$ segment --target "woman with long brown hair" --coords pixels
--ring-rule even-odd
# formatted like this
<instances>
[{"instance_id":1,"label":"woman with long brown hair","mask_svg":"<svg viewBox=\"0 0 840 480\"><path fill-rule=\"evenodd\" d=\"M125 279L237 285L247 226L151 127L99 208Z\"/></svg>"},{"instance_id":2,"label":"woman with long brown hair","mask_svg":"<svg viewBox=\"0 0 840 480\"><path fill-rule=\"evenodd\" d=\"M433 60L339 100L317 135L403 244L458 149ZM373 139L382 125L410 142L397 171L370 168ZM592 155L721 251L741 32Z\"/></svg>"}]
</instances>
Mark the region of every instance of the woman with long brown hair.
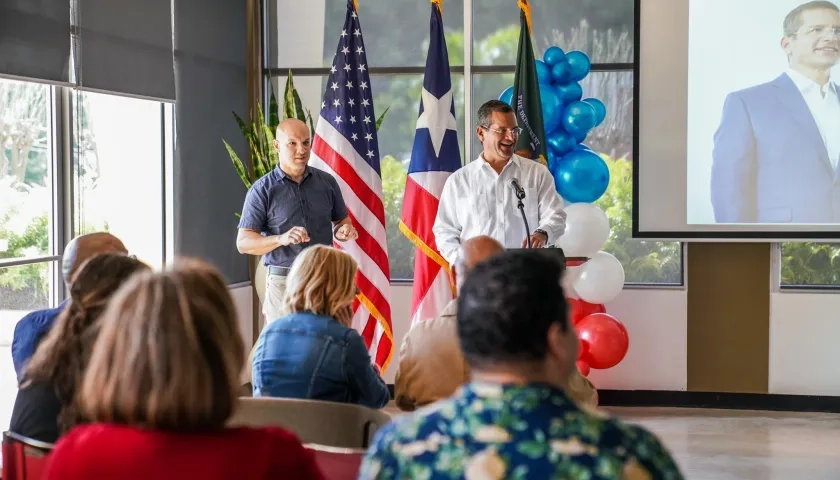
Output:
<instances>
[{"instance_id":1,"label":"woman with long brown hair","mask_svg":"<svg viewBox=\"0 0 840 480\"><path fill-rule=\"evenodd\" d=\"M352 326L352 304L358 292L355 283L357 264L349 254L331 247L316 245L304 250L293 263L286 281L284 307L287 314L264 328L257 341L252 363L253 396L264 396L321 400L358 404L373 408L382 408L390 401L390 395L387 387L372 362L363 338Z\"/></svg>"},{"instance_id":2,"label":"woman with long brown hair","mask_svg":"<svg viewBox=\"0 0 840 480\"><path fill-rule=\"evenodd\" d=\"M20 389L17 394L10 424L10 431L31 438L51 443L82 420L78 411L75 398L95 340L99 331L99 321L109 299L125 281L138 271L149 270L148 266L128 256L117 254L102 254L94 257L85 263L70 285L70 301L57 319L55 324L24 368Z\"/></svg>"},{"instance_id":3,"label":"woman with long brown hair","mask_svg":"<svg viewBox=\"0 0 840 480\"><path fill-rule=\"evenodd\" d=\"M236 311L224 280L214 268L198 260L182 260L168 271L139 275L117 293L103 316L101 333L97 341L78 397L80 410L89 423L76 428L58 442L48 461L47 478L183 479L188 478L213 479L248 478L322 479L313 457L293 434L280 428L225 428L237 401L238 377L244 362L244 344L236 323Z\"/></svg>"}]
</instances>

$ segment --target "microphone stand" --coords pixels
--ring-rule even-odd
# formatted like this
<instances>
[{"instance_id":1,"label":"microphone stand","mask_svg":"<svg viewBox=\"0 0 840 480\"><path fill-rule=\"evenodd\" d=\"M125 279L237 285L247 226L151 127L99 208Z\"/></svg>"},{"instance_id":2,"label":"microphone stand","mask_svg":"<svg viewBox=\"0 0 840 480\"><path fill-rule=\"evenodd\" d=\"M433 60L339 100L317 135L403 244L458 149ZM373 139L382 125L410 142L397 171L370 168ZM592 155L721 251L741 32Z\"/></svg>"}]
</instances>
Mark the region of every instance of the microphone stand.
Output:
<instances>
[{"instance_id":1,"label":"microphone stand","mask_svg":"<svg viewBox=\"0 0 840 480\"><path fill-rule=\"evenodd\" d=\"M530 236L530 231L526 215L524 209L523 199L525 198L525 192L519 189L516 189L516 196L518 200L517 208L519 209L524 223L526 234L527 246L530 250L532 247Z\"/></svg>"}]
</instances>

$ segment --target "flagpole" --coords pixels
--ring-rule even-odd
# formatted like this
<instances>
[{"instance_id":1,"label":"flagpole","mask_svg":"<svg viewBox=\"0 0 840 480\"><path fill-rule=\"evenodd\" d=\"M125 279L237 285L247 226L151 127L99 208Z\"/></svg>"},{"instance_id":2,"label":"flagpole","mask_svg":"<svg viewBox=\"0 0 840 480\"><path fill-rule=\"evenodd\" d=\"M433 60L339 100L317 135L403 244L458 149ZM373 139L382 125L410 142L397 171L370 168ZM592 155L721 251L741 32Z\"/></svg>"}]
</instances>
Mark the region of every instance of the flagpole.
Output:
<instances>
[{"instance_id":1,"label":"flagpole","mask_svg":"<svg viewBox=\"0 0 840 480\"><path fill-rule=\"evenodd\" d=\"M532 33L531 7L528 0L517 0L517 4L520 9L525 13L526 21L528 28L528 32L530 36Z\"/></svg>"},{"instance_id":2,"label":"flagpole","mask_svg":"<svg viewBox=\"0 0 840 480\"><path fill-rule=\"evenodd\" d=\"M465 117L473 120L471 90L472 92L472 75L471 77L473 35L472 30L472 21L464 21L464 52L463 56L464 60L463 64L464 72L464 99ZM471 131L465 132L464 147L464 158L462 164L468 163L473 159L472 152ZM473 0L464 0L463 6L466 20L467 12L472 12ZM472 126L472 120L466 122L467 127Z\"/></svg>"}]
</instances>

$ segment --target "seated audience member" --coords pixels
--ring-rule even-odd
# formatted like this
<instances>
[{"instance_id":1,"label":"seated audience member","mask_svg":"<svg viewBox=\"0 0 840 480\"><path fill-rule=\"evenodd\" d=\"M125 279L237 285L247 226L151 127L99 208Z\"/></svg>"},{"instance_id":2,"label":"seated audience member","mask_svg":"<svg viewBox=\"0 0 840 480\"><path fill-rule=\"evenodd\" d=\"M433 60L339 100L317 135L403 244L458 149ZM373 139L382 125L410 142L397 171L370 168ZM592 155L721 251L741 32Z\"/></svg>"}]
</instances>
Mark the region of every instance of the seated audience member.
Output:
<instances>
[{"instance_id":1,"label":"seated audience member","mask_svg":"<svg viewBox=\"0 0 840 480\"><path fill-rule=\"evenodd\" d=\"M395 402L402 411L410 411L450 396L461 386L470 381L470 370L461 350L457 335L457 298L448 304L438 317L414 324L404 339L400 349L398 366L395 382ZM503 252L505 248L490 236L478 236L465 241L460 248L457 261L453 268L459 291L465 277L475 265ZM575 369L565 387L568 394L577 402L592 407L597 405L597 392L590 382Z\"/></svg>"},{"instance_id":2,"label":"seated audience member","mask_svg":"<svg viewBox=\"0 0 840 480\"><path fill-rule=\"evenodd\" d=\"M103 254L92 258L81 268L71 285L69 302L60 315L52 328L24 369L21 387L17 393L10 423L10 430L24 436L53 444L60 436L82 421L75 400L91 350L99 332L100 318L110 297L136 272L150 269L145 264L123 255Z\"/></svg>"},{"instance_id":3,"label":"seated audience member","mask_svg":"<svg viewBox=\"0 0 840 480\"><path fill-rule=\"evenodd\" d=\"M25 364L32 356L38 345L50 330L59 314L63 311L69 300L65 300L55 308L34 311L22 318L15 326L11 349L13 363L19 381ZM73 277L77 272L82 264L95 255L109 253L127 255L128 251L119 239L108 233L101 232L83 235L75 238L68 243L63 254L62 272L65 283L69 288Z\"/></svg>"},{"instance_id":4,"label":"seated audience member","mask_svg":"<svg viewBox=\"0 0 840 480\"><path fill-rule=\"evenodd\" d=\"M80 412L91 423L78 426L61 439L47 461L46 479L159 479L322 479L312 456L292 433L277 427L253 428L226 428L225 424L236 405L238 377L244 361L244 345L237 326L234 306L223 279L212 267L197 261L180 261L169 271L137 275L114 296L102 318L101 327L78 397Z\"/></svg>"},{"instance_id":5,"label":"seated audience member","mask_svg":"<svg viewBox=\"0 0 840 480\"><path fill-rule=\"evenodd\" d=\"M284 307L288 314L267 325L258 337L252 367L253 396L262 396L309 399L358 404L373 408L383 408L390 400L389 390L372 362L363 338L352 326L352 304L357 293L355 282L357 264L349 254L327 246L315 245L304 250L294 261L286 280Z\"/></svg>"},{"instance_id":6,"label":"seated audience member","mask_svg":"<svg viewBox=\"0 0 840 480\"><path fill-rule=\"evenodd\" d=\"M561 279L562 267L537 250L505 251L476 266L464 280L457 304L457 334L472 374L472 382L460 389L454 396L413 413L402 416L378 431L363 463L360 479L384 479L407 478L414 472L424 472L424 478L633 479L683 479L681 473L670 455L652 434L639 427L627 425L596 410L578 406L563 389L574 370L578 344L575 332L569 320Z\"/></svg>"}]
</instances>

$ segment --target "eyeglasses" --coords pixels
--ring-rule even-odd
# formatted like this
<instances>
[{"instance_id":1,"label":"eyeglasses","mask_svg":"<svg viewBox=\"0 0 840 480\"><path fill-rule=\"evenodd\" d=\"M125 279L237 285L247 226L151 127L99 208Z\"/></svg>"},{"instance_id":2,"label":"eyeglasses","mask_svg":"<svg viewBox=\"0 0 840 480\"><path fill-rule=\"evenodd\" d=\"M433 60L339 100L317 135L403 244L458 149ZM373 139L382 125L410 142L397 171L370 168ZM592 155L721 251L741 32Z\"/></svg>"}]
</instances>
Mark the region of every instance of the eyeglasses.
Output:
<instances>
[{"instance_id":1,"label":"eyeglasses","mask_svg":"<svg viewBox=\"0 0 840 480\"><path fill-rule=\"evenodd\" d=\"M514 136L518 136L522 133L523 129L520 127L497 129L491 128L484 126L480 127L484 129L495 133L503 137L508 135L508 133Z\"/></svg>"},{"instance_id":2,"label":"eyeglasses","mask_svg":"<svg viewBox=\"0 0 840 480\"><path fill-rule=\"evenodd\" d=\"M821 37L828 33L832 34L836 37L840 37L840 27L818 26L805 27L801 32L794 33L794 35L801 34L805 36L812 37Z\"/></svg>"}]
</instances>

